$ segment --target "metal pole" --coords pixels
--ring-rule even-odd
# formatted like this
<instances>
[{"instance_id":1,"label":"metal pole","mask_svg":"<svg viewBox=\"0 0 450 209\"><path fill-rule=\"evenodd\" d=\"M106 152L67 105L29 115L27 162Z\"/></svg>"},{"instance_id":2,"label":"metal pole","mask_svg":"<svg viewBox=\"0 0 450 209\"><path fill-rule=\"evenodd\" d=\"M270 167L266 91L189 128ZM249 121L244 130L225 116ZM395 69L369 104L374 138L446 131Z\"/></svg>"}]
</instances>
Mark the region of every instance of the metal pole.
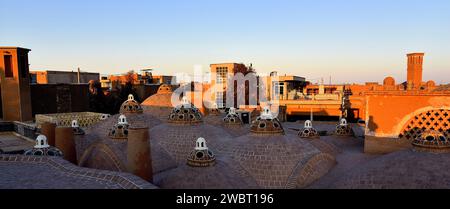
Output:
<instances>
[{"instance_id":1,"label":"metal pole","mask_svg":"<svg viewBox=\"0 0 450 209\"><path fill-rule=\"evenodd\" d=\"M77 77L78 84L80 84L80 69L78 66Z\"/></svg>"}]
</instances>

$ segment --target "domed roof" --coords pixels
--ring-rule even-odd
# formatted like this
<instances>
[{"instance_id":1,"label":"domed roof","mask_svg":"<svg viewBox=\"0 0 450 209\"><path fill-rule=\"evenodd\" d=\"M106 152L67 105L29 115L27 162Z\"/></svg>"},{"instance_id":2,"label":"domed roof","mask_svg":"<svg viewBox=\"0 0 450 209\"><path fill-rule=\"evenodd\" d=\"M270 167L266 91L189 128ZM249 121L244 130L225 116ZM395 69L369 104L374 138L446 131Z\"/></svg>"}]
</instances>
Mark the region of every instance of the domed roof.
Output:
<instances>
[{"instance_id":1,"label":"domed roof","mask_svg":"<svg viewBox=\"0 0 450 209\"><path fill-rule=\"evenodd\" d=\"M320 136L318 132L314 127L313 129L312 122L308 120L304 122L306 123L305 124L304 127L298 132L298 136L301 138L307 138L311 139L316 138L320 138Z\"/></svg>"},{"instance_id":2,"label":"domed roof","mask_svg":"<svg viewBox=\"0 0 450 209\"><path fill-rule=\"evenodd\" d=\"M123 103L122 104L120 109L120 113L124 114L125 113L142 113L143 111L139 103L135 100L134 101L134 97L131 93L128 97L128 99Z\"/></svg>"},{"instance_id":3,"label":"domed roof","mask_svg":"<svg viewBox=\"0 0 450 209\"><path fill-rule=\"evenodd\" d=\"M264 107L262 113L261 111L261 115L256 118L256 120L252 121L252 123L250 129L251 132L256 134L271 135L282 135L284 134L284 130L278 118L274 117L268 107Z\"/></svg>"},{"instance_id":4,"label":"domed roof","mask_svg":"<svg viewBox=\"0 0 450 209\"><path fill-rule=\"evenodd\" d=\"M173 93L172 88L170 85L164 84L160 86L156 94L153 95L144 100L141 105L143 106L162 107L168 107L172 108L173 106L171 101L172 93Z\"/></svg>"},{"instance_id":5,"label":"domed roof","mask_svg":"<svg viewBox=\"0 0 450 209\"><path fill-rule=\"evenodd\" d=\"M162 120L166 120L169 114L172 112L173 106L171 101L172 97L172 93L159 93L151 96L146 99L141 105L144 110L144 112L159 118Z\"/></svg>"},{"instance_id":6,"label":"domed roof","mask_svg":"<svg viewBox=\"0 0 450 209\"><path fill-rule=\"evenodd\" d=\"M85 134L84 130L80 127L77 120L73 120L71 123L71 126L73 130L74 135L83 135Z\"/></svg>"},{"instance_id":7,"label":"domed roof","mask_svg":"<svg viewBox=\"0 0 450 209\"><path fill-rule=\"evenodd\" d=\"M438 152L450 152L450 140L445 137L441 132L433 130L427 130L419 135L416 139L413 140L412 145L413 145L415 150L419 151Z\"/></svg>"},{"instance_id":8,"label":"domed roof","mask_svg":"<svg viewBox=\"0 0 450 209\"><path fill-rule=\"evenodd\" d=\"M426 86L429 88L432 88L436 86L436 83L433 81L431 80L426 82Z\"/></svg>"},{"instance_id":9,"label":"domed roof","mask_svg":"<svg viewBox=\"0 0 450 209\"><path fill-rule=\"evenodd\" d=\"M170 93L172 93L173 92L172 87L171 85L166 84L162 84L158 89L157 94Z\"/></svg>"},{"instance_id":10,"label":"domed roof","mask_svg":"<svg viewBox=\"0 0 450 209\"><path fill-rule=\"evenodd\" d=\"M242 122L239 116L236 112L235 108L231 107L229 110L229 112L227 114L223 119L224 124L227 125L242 125Z\"/></svg>"},{"instance_id":11,"label":"domed roof","mask_svg":"<svg viewBox=\"0 0 450 209\"><path fill-rule=\"evenodd\" d=\"M197 139L195 148L190 154L187 158L187 164L194 167L204 167L213 166L215 163L216 158L215 157L214 153L210 150L208 148L206 144L206 140L201 137Z\"/></svg>"},{"instance_id":12,"label":"domed roof","mask_svg":"<svg viewBox=\"0 0 450 209\"><path fill-rule=\"evenodd\" d=\"M351 125L350 126L345 118L341 118L341 119L338 125L336 125L336 127L335 134L339 136L351 136L353 135L353 131Z\"/></svg>"},{"instance_id":13,"label":"domed roof","mask_svg":"<svg viewBox=\"0 0 450 209\"><path fill-rule=\"evenodd\" d=\"M388 86L395 86L395 79L392 77L386 77L383 82L383 85Z\"/></svg>"},{"instance_id":14,"label":"domed roof","mask_svg":"<svg viewBox=\"0 0 450 209\"><path fill-rule=\"evenodd\" d=\"M213 150L214 150L231 140L232 137L224 130L220 128L207 124L200 123L194 124L184 124L164 123L151 129L150 134L151 141L158 144L168 155L180 165L182 164L186 164L186 159L190 154L195 146L198 138L202 137L208 140L208 147Z\"/></svg>"},{"instance_id":15,"label":"domed roof","mask_svg":"<svg viewBox=\"0 0 450 209\"><path fill-rule=\"evenodd\" d=\"M218 105L214 102L204 101L204 104L207 104L204 106L209 107L210 104L211 107L207 109L208 113L208 115L221 115L221 113L219 109L218 110Z\"/></svg>"},{"instance_id":16,"label":"domed roof","mask_svg":"<svg viewBox=\"0 0 450 209\"><path fill-rule=\"evenodd\" d=\"M110 158L104 158L103 164L108 165L117 165L117 162L105 162L108 161L118 161L122 164L126 164L126 152L127 140L115 140L110 137L111 130L118 125L119 117L123 114L117 114L97 123L86 130L86 134L83 136L75 138L77 154L78 159L81 159L84 154L88 158L96 159L100 154L106 152L101 152L96 149L92 149L92 146L96 144L101 147L108 146L114 152L108 152L107 155ZM151 152L153 161L154 172L160 171L169 168L174 167L174 162L171 162L170 159L164 157L164 154L168 156L158 145L154 145L151 139ZM144 121L149 128L150 129L160 124L162 122L157 118L145 113L141 114L129 113L125 113L124 116L129 126L135 123ZM116 170L116 167L111 167L107 169L107 167L102 169ZM92 166L99 166L99 164L91 163ZM98 167L90 167L94 169Z\"/></svg>"},{"instance_id":17,"label":"domed roof","mask_svg":"<svg viewBox=\"0 0 450 209\"><path fill-rule=\"evenodd\" d=\"M169 123L190 124L201 123L202 121L202 115L198 109L192 104L188 101L186 97L183 97L182 104L181 104L176 107L174 107L172 111L168 117L168 121Z\"/></svg>"},{"instance_id":18,"label":"domed roof","mask_svg":"<svg viewBox=\"0 0 450 209\"><path fill-rule=\"evenodd\" d=\"M128 131L129 125L126 119L126 116L124 115L120 115L117 123L110 129L109 133L109 137L110 137L113 139L126 140L128 137Z\"/></svg>"},{"instance_id":19,"label":"domed roof","mask_svg":"<svg viewBox=\"0 0 450 209\"><path fill-rule=\"evenodd\" d=\"M48 143L47 137L44 135L38 135L36 139L36 143L35 146L31 149L24 152L24 155L46 156L63 156L63 154L60 150L55 147L51 147Z\"/></svg>"},{"instance_id":20,"label":"domed roof","mask_svg":"<svg viewBox=\"0 0 450 209\"><path fill-rule=\"evenodd\" d=\"M295 135L259 135L249 134L234 139L225 145L216 150L217 155L223 155L228 156L247 171L257 182L260 187L265 188L299 188L308 184L327 173L335 163L334 157L326 153L323 153L307 141L299 138Z\"/></svg>"},{"instance_id":21,"label":"domed roof","mask_svg":"<svg viewBox=\"0 0 450 209\"><path fill-rule=\"evenodd\" d=\"M228 125L224 122L224 118L223 114L221 115L208 115L203 118L204 123L210 125L214 126L221 129L225 131L234 138L240 136L248 134L250 129L250 125L246 124L234 125Z\"/></svg>"},{"instance_id":22,"label":"domed roof","mask_svg":"<svg viewBox=\"0 0 450 209\"><path fill-rule=\"evenodd\" d=\"M164 189L257 189L258 187L255 180L242 168L228 159L217 159L217 163L213 166L205 167L194 167L184 164L176 168L159 174L155 176L155 184Z\"/></svg>"}]
</instances>

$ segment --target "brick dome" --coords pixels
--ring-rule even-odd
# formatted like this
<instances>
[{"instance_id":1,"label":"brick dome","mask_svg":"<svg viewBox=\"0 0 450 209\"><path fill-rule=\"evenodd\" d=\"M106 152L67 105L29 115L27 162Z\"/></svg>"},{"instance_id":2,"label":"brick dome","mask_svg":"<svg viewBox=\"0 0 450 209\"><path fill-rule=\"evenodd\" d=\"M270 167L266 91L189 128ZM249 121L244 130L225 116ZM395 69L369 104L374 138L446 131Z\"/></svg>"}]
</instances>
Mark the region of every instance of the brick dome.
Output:
<instances>
[{"instance_id":1,"label":"brick dome","mask_svg":"<svg viewBox=\"0 0 450 209\"><path fill-rule=\"evenodd\" d=\"M333 156L327 153L322 152L306 140L300 139L295 135L288 134L284 135L260 135L248 134L234 139L216 151L216 156L228 156L248 172L256 181L261 188L272 189L302 188L324 175L336 164Z\"/></svg>"},{"instance_id":2,"label":"brick dome","mask_svg":"<svg viewBox=\"0 0 450 209\"><path fill-rule=\"evenodd\" d=\"M309 139L320 138L320 136L318 132L314 127L313 129L312 122L308 120L304 122L306 123L305 124L304 127L298 132L298 136L301 138L305 138Z\"/></svg>"},{"instance_id":3,"label":"brick dome","mask_svg":"<svg viewBox=\"0 0 450 209\"><path fill-rule=\"evenodd\" d=\"M174 107L168 117L168 123L189 124L202 123L202 115L198 108L197 108L192 104L188 101L186 97L183 97L182 104L181 104L176 107Z\"/></svg>"},{"instance_id":4,"label":"brick dome","mask_svg":"<svg viewBox=\"0 0 450 209\"><path fill-rule=\"evenodd\" d=\"M431 80L426 82L426 87L428 88L432 88L436 86L436 83L433 81Z\"/></svg>"},{"instance_id":5,"label":"brick dome","mask_svg":"<svg viewBox=\"0 0 450 209\"><path fill-rule=\"evenodd\" d=\"M219 109L217 103L210 101L205 100L204 102L203 100L203 105L206 110L207 115L216 115L214 116L222 115L222 113Z\"/></svg>"},{"instance_id":6,"label":"brick dome","mask_svg":"<svg viewBox=\"0 0 450 209\"><path fill-rule=\"evenodd\" d=\"M216 164L214 166L204 167L194 167L184 164L174 169L167 171L155 176L155 184L161 188L166 189L258 189L256 182L247 172L238 165L228 159L218 159Z\"/></svg>"},{"instance_id":7,"label":"brick dome","mask_svg":"<svg viewBox=\"0 0 450 209\"><path fill-rule=\"evenodd\" d=\"M413 140L412 145L413 145L415 150L419 151L438 152L450 152L450 140L445 137L444 134L438 131L432 130L427 130L419 135L416 139Z\"/></svg>"},{"instance_id":8,"label":"brick dome","mask_svg":"<svg viewBox=\"0 0 450 209\"><path fill-rule=\"evenodd\" d=\"M236 113L235 108L230 108L228 113L227 114L223 119L224 124L227 125L242 125L242 122L238 114Z\"/></svg>"},{"instance_id":9,"label":"brick dome","mask_svg":"<svg viewBox=\"0 0 450 209\"><path fill-rule=\"evenodd\" d=\"M395 86L395 79L392 77L386 77L383 82L383 85L386 86Z\"/></svg>"},{"instance_id":10,"label":"brick dome","mask_svg":"<svg viewBox=\"0 0 450 209\"><path fill-rule=\"evenodd\" d=\"M109 136L110 132L118 122L120 115L119 113L98 123L86 130L86 135L75 138L77 156L79 160L84 157L87 162L85 167L96 168L115 171L119 169L117 165L125 165L126 161L126 152L127 140L114 140ZM172 168L176 167L176 163L171 159L169 154L164 151L158 144L153 142L153 138L150 139L153 170L155 173ZM162 123L158 118L146 113L141 114L129 113L125 113L127 124L131 125L137 122L144 122L150 129ZM94 162L96 161L103 161L101 162Z\"/></svg>"},{"instance_id":11,"label":"brick dome","mask_svg":"<svg viewBox=\"0 0 450 209\"><path fill-rule=\"evenodd\" d=\"M172 97L172 93L170 92L164 92L162 93L158 93L151 96L146 99L141 105L144 111L144 112L159 118L162 120L166 120L169 114L172 112L173 106L171 101Z\"/></svg>"},{"instance_id":12,"label":"brick dome","mask_svg":"<svg viewBox=\"0 0 450 209\"><path fill-rule=\"evenodd\" d=\"M38 135L35 142L36 143L34 147L31 149L25 151L24 154L25 155L44 156L59 156L59 157L63 156L63 154L59 149L55 147L49 146L47 138L45 135Z\"/></svg>"},{"instance_id":13,"label":"brick dome","mask_svg":"<svg viewBox=\"0 0 450 209\"><path fill-rule=\"evenodd\" d=\"M342 118L339 123L336 127L335 134L338 136L353 136L354 133L353 132L352 128L350 124L348 124L347 120L344 118Z\"/></svg>"},{"instance_id":14,"label":"brick dome","mask_svg":"<svg viewBox=\"0 0 450 209\"><path fill-rule=\"evenodd\" d=\"M125 102L123 102L120 109L120 113L142 113L143 111L139 103L135 100L134 101L134 96L131 94L130 94Z\"/></svg>"},{"instance_id":15,"label":"brick dome","mask_svg":"<svg viewBox=\"0 0 450 209\"><path fill-rule=\"evenodd\" d=\"M284 134L284 130L278 118L274 117L268 107L264 107L263 112L262 110L261 115L256 118L256 120L252 121L251 128L250 126L250 131L255 134L270 135L282 135Z\"/></svg>"},{"instance_id":16,"label":"brick dome","mask_svg":"<svg viewBox=\"0 0 450 209\"><path fill-rule=\"evenodd\" d=\"M128 137L128 131L129 125L126 119L126 116L124 115L120 115L117 123L110 129L109 134L108 134L110 138L118 140L126 140Z\"/></svg>"},{"instance_id":17,"label":"brick dome","mask_svg":"<svg viewBox=\"0 0 450 209\"><path fill-rule=\"evenodd\" d=\"M248 134L251 127L247 124L231 125L227 125L224 121L224 114L220 114L222 115L208 115L203 118L204 123L210 125L217 127L225 131L233 137L233 138L236 137Z\"/></svg>"},{"instance_id":18,"label":"brick dome","mask_svg":"<svg viewBox=\"0 0 450 209\"><path fill-rule=\"evenodd\" d=\"M186 159L192 151L196 144L196 140L201 137L205 138L208 142L208 146L211 150L215 150L231 140L232 137L224 130L220 128L207 124L202 123L192 124L164 123L155 127L150 130L150 137L152 141L160 146L173 159L180 165L182 164L186 164Z\"/></svg>"},{"instance_id":19,"label":"brick dome","mask_svg":"<svg viewBox=\"0 0 450 209\"><path fill-rule=\"evenodd\" d=\"M77 120L73 120L71 123L71 126L73 130L73 134L76 135L83 135L85 134L84 130L80 127Z\"/></svg>"},{"instance_id":20,"label":"brick dome","mask_svg":"<svg viewBox=\"0 0 450 209\"><path fill-rule=\"evenodd\" d=\"M162 84L158 89L157 94L170 93L172 93L173 92L172 87L171 85L166 84Z\"/></svg>"}]
</instances>

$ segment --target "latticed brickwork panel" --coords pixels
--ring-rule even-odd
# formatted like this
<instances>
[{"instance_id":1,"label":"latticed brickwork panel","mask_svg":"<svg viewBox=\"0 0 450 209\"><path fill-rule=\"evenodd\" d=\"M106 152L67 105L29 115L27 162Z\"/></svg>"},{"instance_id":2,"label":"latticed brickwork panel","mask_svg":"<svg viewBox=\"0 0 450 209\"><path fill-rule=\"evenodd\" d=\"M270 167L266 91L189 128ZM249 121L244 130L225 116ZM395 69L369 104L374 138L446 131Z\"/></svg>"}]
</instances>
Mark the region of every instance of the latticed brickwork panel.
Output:
<instances>
[{"instance_id":1,"label":"latticed brickwork panel","mask_svg":"<svg viewBox=\"0 0 450 209\"><path fill-rule=\"evenodd\" d=\"M37 114L36 117L36 124L38 128L45 122L55 123L59 126L71 126L72 119L73 120L77 120L80 127L84 128L89 127L90 127L100 121L101 121L101 116L104 115L100 113L88 112L82 112L78 113L69 113L47 114Z\"/></svg>"},{"instance_id":2,"label":"latticed brickwork panel","mask_svg":"<svg viewBox=\"0 0 450 209\"><path fill-rule=\"evenodd\" d=\"M399 137L404 138L411 140L417 137L423 132L427 130L435 130L440 132L444 134L447 138L450 137L450 110L444 109L438 109L432 110L417 115L410 120L404 128Z\"/></svg>"}]
</instances>

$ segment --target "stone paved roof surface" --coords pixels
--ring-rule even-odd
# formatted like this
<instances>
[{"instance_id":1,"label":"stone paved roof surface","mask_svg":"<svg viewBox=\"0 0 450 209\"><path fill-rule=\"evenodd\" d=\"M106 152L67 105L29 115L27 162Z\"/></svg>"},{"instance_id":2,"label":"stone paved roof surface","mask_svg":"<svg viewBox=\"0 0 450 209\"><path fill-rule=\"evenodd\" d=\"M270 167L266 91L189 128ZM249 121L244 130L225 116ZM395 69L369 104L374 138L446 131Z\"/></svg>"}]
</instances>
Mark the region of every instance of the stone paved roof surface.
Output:
<instances>
[{"instance_id":1,"label":"stone paved roof surface","mask_svg":"<svg viewBox=\"0 0 450 209\"><path fill-rule=\"evenodd\" d=\"M18 136L11 132L1 132L0 135L0 153L7 153L20 151L29 149L33 148L34 144L34 143L24 139Z\"/></svg>"},{"instance_id":2,"label":"stone paved roof surface","mask_svg":"<svg viewBox=\"0 0 450 209\"><path fill-rule=\"evenodd\" d=\"M127 173L122 173L105 171L78 167L58 157L25 156L19 155L0 155L0 189L123 189L142 188L151 189L156 187L140 178Z\"/></svg>"},{"instance_id":3,"label":"stone paved roof surface","mask_svg":"<svg viewBox=\"0 0 450 209\"><path fill-rule=\"evenodd\" d=\"M215 165L210 167L192 167L185 164L156 176L155 184L164 189L254 189L259 188L255 180L247 173L243 169L238 167L239 165L229 160L224 160L218 159Z\"/></svg>"},{"instance_id":4,"label":"stone paved roof surface","mask_svg":"<svg viewBox=\"0 0 450 209\"><path fill-rule=\"evenodd\" d=\"M372 189L433 189L441 189L450 188L450 153L440 154L420 152L416 152L412 150L404 150L385 155L372 160L360 166L351 169L348 174L337 179L334 183L330 185L330 188Z\"/></svg>"}]
</instances>

